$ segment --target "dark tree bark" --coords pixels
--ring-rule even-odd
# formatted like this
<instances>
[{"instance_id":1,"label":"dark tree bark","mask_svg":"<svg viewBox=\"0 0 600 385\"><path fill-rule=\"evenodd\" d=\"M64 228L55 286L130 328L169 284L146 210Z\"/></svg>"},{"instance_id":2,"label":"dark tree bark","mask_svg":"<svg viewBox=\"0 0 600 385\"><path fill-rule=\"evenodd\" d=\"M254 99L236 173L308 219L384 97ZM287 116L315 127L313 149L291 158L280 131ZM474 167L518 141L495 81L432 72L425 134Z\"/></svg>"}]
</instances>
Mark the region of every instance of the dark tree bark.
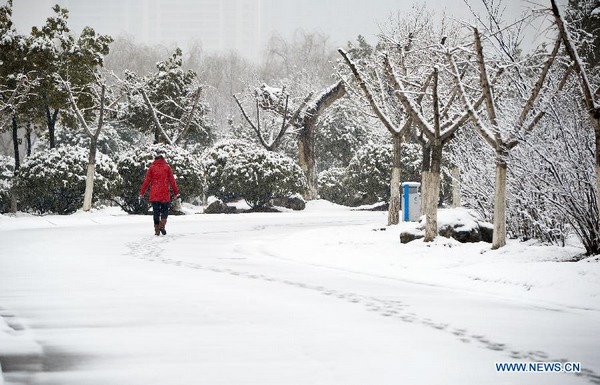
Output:
<instances>
[{"instance_id":1,"label":"dark tree bark","mask_svg":"<svg viewBox=\"0 0 600 385\"><path fill-rule=\"evenodd\" d=\"M298 139L298 149L300 166L304 172L307 180L308 190L304 198L310 200L317 199L318 195L318 185L316 159L315 144L315 138L317 122L322 113L336 101L345 95L346 88L341 80L332 87L323 92L307 109L302 120L297 126L301 129Z\"/></svg>"},{"instance_id":2,"label":"dark tree bark","mask_svg":"<svg viewBox=\"0 0 600 385\"><path fill-rule=\"evenodd\" d=\"M32 144L32 137L31 139L32 130L31 125L28 125L26 129L26 143L27 145L26 148L28 158L31 154Z\"/></svg>"},{"instance_id":3,"label":"dark tree bark","mask_svg":"<svg viewBox=\"0 0 600 385\"><path fill-rule=\"evenodd\" d=\"M20 154L19 149L18 128L17 117L13 113L12 120L12 133L13 147L14 153L15 167L15 171L19 169L20 167Z\"/></svg>"},{"instance_id":4,"label":"dark tree bark","mask_svg":"<svg viewBox=\"0 0 600 385\"><path fill-rule=\"evenodd\" d=\"M55 127L57 119L60 109L55 109L52 113L50 106L47 104L45 104L45 108L46 120L49 136L49 144L50 148L56 148L55 137Z\"/></svg>"}]
</instances>

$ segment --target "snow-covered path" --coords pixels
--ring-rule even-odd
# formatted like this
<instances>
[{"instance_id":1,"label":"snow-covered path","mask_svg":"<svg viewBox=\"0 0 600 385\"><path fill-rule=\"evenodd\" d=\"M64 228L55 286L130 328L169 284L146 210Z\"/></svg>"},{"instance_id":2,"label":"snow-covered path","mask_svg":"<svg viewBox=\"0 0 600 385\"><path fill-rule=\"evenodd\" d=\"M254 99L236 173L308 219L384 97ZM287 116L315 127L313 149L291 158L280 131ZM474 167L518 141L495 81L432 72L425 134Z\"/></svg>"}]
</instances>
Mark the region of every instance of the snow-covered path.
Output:
<instances>
[{"instance_id":1,"label":"snow-covered path","mask_svg":"<svg viewBox=\"0 0 600 385\"><path fill-rule=\"evenodd\" d=\"M326 262L328 254L347 249L351 244L335 245L336 236L382 222L382 213L360 212L332 212L321 215L298 213L176 217L170 220L168 237L150 237L150 217L101 217L52 219L50 224L38 219L19 218L0 228L0 320L9 325L4 339L0 338L0 357L6 383L58 384L396 384L579 384L600 383L599 311L524 300L492 292L480 293L455 286L403 278ZM582 374L497 372L496 362L552 362L561 360L581 362ZM297 256L315 249L298 247L313 233L325 235L333 246L323 249L323 264L316 255L301 258ZM372 259L380 251L374 243Z\"/></svg>"}]
</instances>

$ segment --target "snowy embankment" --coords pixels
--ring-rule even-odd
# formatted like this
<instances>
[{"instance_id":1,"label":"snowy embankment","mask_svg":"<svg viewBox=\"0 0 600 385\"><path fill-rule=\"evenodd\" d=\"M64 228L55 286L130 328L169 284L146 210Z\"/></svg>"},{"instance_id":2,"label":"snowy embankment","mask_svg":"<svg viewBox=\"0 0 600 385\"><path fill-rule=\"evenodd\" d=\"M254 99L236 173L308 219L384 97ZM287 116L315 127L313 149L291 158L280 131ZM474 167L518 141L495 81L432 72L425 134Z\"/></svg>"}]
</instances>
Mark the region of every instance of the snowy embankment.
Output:
<instances>
[{"instance_id":1,"label":"snowy embankment","mask_svg":"<svg viewBox=\"0 0 600 385\"><path fill-rule=\"evenodd\" d=\"M329 232L322 229L306 229L283 237L266 245L264 251L281 258L311 263L418 283L492 294L533 303L588 309L600 310L600 271L599 256L591 257L575 262L584 252L583 248L573 245L564 247L541 245L534 241L528 242L509 240L507 246L498 250L492 250L489 243L460 243L453 239L440 237L428 244L419 239L406 244L399 244L399 232L415 228L415 223L402 223L396 226L385 226L387 213L381 212L373 223L345 228L341 231L336 228ZM309 205L306 215L321 215L325 212L336 213L339 218L343 218L348 209L323 201L316 201ZM458 213L448 210L440 210L440 223L449 222L455 217L464 218L464 213L460 208Z\"/></svg>"}]
</instances>

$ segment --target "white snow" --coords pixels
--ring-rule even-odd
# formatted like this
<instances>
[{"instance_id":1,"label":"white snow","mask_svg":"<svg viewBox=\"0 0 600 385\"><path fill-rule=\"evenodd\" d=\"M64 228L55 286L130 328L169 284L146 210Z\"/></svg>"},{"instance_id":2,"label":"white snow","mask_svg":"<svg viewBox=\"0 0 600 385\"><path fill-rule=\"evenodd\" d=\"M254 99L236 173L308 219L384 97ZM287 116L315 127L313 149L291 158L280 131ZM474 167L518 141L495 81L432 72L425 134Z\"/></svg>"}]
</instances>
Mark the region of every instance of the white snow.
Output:
<instances>
[{"instance_id":1,"label":"white snow","mask_svg":"<svg viewBox=\"0 0 600 385\"><path fill-rule=\"evenodd\" d=\"M509 241L505 248L492 252L488 243L464 244L442 237L431 243L417 241L401 245L398 233L414 223L386 226L386 212L356 211L324 201L310 201L302 212L170 216L166 236L154 237L151 217L125 215L115 207L67 216L0 215L0 364L4 371L0 383L11 384L276 384L582 384L597 383L600 372L600 265L597 257L565 263L584 251L575 244L564 248ZM506 362L561 362L581 362L581 374L497 372L495 364ZM439 217L461 217L456 211L442 210Z\"/></svg>"}]
</instances>

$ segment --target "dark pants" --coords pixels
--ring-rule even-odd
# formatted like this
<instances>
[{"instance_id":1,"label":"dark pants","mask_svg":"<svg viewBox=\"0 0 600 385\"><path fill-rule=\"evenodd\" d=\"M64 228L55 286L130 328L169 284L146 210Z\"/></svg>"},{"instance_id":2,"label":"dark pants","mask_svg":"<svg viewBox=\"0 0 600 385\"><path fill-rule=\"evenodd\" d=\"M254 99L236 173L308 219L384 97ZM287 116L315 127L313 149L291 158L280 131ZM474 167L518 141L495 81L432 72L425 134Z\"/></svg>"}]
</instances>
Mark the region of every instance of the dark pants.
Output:
<instances>
[{"instance_id":1,"label":"dark pants","mask_svg":"<svg viewBox=\"0 0 600 385\"><path fill-rule=\"evenodd\" d=\"M167 219L170 205L169 202L150 202L152 203L153 211L153 216L154 224L159 224L161 218L162 219Z\"/></svg>"}]
</instances>

